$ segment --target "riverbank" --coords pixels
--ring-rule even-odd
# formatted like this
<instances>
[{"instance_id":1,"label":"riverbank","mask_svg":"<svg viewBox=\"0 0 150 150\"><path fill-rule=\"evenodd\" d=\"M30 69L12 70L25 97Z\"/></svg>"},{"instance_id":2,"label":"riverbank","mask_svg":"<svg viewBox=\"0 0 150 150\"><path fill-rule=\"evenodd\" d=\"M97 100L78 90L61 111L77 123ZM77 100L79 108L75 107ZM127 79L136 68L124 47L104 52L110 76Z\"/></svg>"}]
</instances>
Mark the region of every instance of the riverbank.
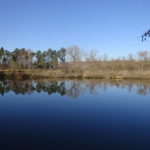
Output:
<instances>
[{"instance_id":1,"label":"riverbank","mask_svg":"<svg viewBox=\"0 0 150 150\"><path fill-rule=\"evenodd\" d=\"M88 71L76 72L66 72L58 69L54 70L40 69L29 69L23 70L23 69L21 70L17 70L13 71L7 70L1 70L0 73L0 79L36 79L59 78L91 78L108 79L150 79L150 71L114 71L108 71L110 70L104 71L98 71L92 72Z\"/></svg>"}]
</instances>

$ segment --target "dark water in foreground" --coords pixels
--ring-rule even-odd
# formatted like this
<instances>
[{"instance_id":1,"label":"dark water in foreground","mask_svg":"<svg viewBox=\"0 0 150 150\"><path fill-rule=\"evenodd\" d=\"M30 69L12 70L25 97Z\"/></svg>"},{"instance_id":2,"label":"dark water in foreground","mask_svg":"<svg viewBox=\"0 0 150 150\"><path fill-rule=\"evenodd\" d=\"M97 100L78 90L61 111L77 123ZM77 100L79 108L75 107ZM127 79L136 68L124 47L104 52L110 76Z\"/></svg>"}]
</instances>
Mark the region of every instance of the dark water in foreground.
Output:
<instances>
[{"instance_id":1,"label":"dark water in foreground","mask_svg":"<svg viewBox=\"0 0 150 150\"><path fill-rule=\"evenodd\" d=\"M43 150L85 150L89 149L94 150L118 149L123 150L150 150L150 81L113 81L91 80L80 81L74 80L58 81L52 80L50 81L0 81L0 94L1 92L0 101L0 150L24 149Z\"/></svg>"}]
</instances>

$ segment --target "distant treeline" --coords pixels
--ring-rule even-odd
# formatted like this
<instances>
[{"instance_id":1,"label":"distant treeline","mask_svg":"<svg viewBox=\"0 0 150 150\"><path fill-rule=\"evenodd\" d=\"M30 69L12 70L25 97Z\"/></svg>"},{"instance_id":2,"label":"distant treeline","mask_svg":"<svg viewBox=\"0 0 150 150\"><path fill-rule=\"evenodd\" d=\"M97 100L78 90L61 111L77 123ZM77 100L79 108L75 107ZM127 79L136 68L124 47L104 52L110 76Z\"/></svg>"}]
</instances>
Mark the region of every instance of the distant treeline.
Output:
<instances>
[{"instance_id":1,"label":"distant treeline","mask_svg":"<svg viewBox=\"0 0 150 150\"><path fill-rule=\"evenodd\" d=\"M150 52L148 51L141 51L139 52L135 55L130 54L126 57L122 57L115 59L109 59L107 55L100 56L95 49L89 52L85 52L81 50L78 46L71 46L67 48L62 48L58 50L54 50L50 48L46 51L39 51L41 50L33 51L32 50L23 48L21 49L16 48L15 50L11 51L6 50L2 46L0 49L0 68L3 69L14 69L12 70L21 69L61 69L65 72L78 73L82 73L87 74L90 72L94 73L98 73L100 71L115 71L126 70L130 71L135 70L142 71L149 70L150 68Z\"/></svg>"},{"instance_id":2,"label":"distant treeline","mask_svg":"<svg viewBox=\"0 0 150 150\"><path fill-rule=\"evenodd\" d=\"M65 48L61 48L60 50L56 51L57 50L48 49L47 51L43 51L43 52L39 50L35 52L34 52L29 49L22 48L20 49L16 48L16 49L10 52L11 51L5 50L2 46L0 49L0 67L3 68L25 69L38 68L48 68L46 69L52 68L56 68L59 62L61 63L62 61L64 64L65 60L66 50Z\"/></svg>"}]
</instances>

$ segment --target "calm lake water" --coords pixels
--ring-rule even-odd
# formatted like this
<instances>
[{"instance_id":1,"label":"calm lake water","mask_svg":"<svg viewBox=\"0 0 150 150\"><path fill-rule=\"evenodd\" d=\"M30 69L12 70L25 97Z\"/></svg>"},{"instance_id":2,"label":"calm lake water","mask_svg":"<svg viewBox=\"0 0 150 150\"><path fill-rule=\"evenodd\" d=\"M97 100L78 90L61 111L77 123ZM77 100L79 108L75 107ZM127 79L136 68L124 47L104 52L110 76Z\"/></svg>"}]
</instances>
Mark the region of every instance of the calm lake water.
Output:
<instances>
[{"instance_id":1,"label":"calm lake water","mask_svg":"<svg viewBox=\"0 0 150 150\"><path fill-rule=\"evenodd\" d=\"M7 81L0 81L0 149L3 150L21 149L46 150L88 150L86 149L95 150L117 149L124 150L150 150L150 81L119 81L110 80L112 81L98 80L52 80L30 81Z\"/></svg>"}]
</instances>

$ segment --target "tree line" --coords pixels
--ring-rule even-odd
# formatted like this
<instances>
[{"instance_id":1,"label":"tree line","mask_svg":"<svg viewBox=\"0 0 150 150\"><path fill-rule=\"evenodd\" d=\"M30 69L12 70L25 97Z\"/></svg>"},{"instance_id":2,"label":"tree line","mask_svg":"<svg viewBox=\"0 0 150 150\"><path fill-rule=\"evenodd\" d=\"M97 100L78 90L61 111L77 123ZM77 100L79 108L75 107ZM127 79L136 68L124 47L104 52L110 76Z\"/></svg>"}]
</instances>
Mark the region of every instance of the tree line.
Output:
<instances>
[{"instance_id":1,"label":"tree line","mask_svg":"<svg viewBox=\"0 0 150 150\"><path fill-rule=\"evenodd\" d=\"M62 69L67 73L71 72L74 73L82 73L86 71L92 72L93 73L98 71L109 70L109 71L113 70L142 70L142 71L150 69L150 52L148 51L140 51L135 55L130 54L126 57L122 57L114 59L110 59L107 55L100 56L95 49L88 52L85 52L81 50L78 46L71 46L67 48L62 48L58 50L54 50L50 48L48 50L44 51L38 50L34 52L30 49L20 48L22 49L16 48L15 50L11 51L6 50L2 46L0 49L0 69L14 69L12 70L19 69Z\"/></svg>"},{"instance_id":2,"label":"tree line","mask_svg":"<svg viewBox=\"0 0 150 150\"><path fill-rule=\"evenodd\" d=\"M58 50L57 51L50 48L46 51L41 52L43 51L38 50L35 52L29 49L21 48L22 49L17 48L11 52L5 49L3 48L5 47L1 47L0 50L0 67L3 68L16 68L23 69L40 68L44 68L48 69L53 68L57 68L58 64L59 63L63 63L65 62L66 50L65 48L60 48L62 49Z\"/></svg>"}]
</instances>

